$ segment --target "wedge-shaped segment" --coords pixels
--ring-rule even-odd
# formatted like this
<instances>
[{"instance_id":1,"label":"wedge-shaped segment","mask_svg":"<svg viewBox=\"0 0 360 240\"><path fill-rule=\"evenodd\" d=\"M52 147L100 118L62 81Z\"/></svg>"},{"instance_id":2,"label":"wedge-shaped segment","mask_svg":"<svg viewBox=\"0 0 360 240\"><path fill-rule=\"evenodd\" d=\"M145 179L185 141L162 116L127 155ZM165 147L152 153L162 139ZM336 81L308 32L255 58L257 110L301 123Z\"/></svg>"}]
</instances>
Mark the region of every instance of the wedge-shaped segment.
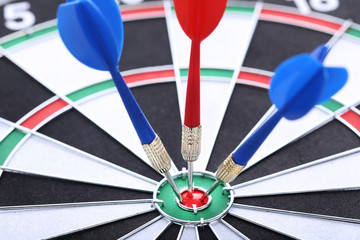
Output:
<instances>
[{"instance_id":1,"label":"wedge-shaped segment","mask_svg":"<svg viewBox=\"0 0 360 240\"><path fill-rule=\"evenodd\" d=\"M243 197L285 194L311 192L337 190L343 190L360 189L360 148L356 148L348 151L331 156L305 164L276 173L257 179L234 186L235 193L235 197Z\"/></svg>"},{"instance_id":2,"label":"wedge-shaped segment","mask_svg":"<svg viewBox=\"0 0 360 240\"><path fill-rule=\"evenodd\" d=\"M312 240L320 239L335 240L340 239L355 240L360 238L360 221L355 219L351 219L329 216L320 215L297 212L250 206L237 204L234 204L229 213L234 216L253 223L270 229L285 235L287 235L297 239Z\"/></svg>"},{"instance_id":3,"label":"wedge-shaped segment","mask_svg":"<svg viewBox=\"0 0 360 240\"><path fill-rule=\"evenodd\" d=\"M3 168L6 171L13 171L28 174L34 174L38 175L88 183L132 189L136 190L152 192L156 186L156 182L152 180L118 166L58 141L39 133L21 127L17 127L21 130L28 134L26 140L12 145L14 148L7 162Z\"/></svg>"},{"instance_id":4,"label":"wedge-shaped segment","mask_svg":"<svg viewBox=\"0 0 360 240\"><path fill-rule=\"evenodd\" d=\"M199 240L199 235L197 227L192 225L182 225L182 226L180 230L179 234L177 238L177 240L189 240L187 239Z\"/></svg>"},{"instance_id":5,"label":"wedge-shaped segment","mask_svg":"<svg viewBox=\"0 0 360 240\"><path fill-rule=\"evenodd\" d=\"M168 219L164 218L160 216L156 218L143 225L126 235L120 238L119 240L128 239L138 240L139 239L155 239L172 223Z\"/></svg>"},{"instance_id":6,"label":"wedge-shaped segment","mask_svg":"<svg viewBox=\"0 0 360 240\"><path fill-rule=\"evenodd\" d=\"M86 229L104 224L155 210L151 205L151 200L137 200L135 201L120 201L102 202L80 203L64 204L14 207L4 207L0 208L0 216L2 228L0 232L0 239L7 239L18 240L26 239L33 240L48 238L62 235Z\"/></svg>"},{"instance_id":7,"label":"wedge-shaped segment","mask_svg":"<svg viewBox=\"0 0 360 240\"><path fill-rule=\"evenodd\" d=\"M220 219L210 224L210 227L218 239L224 239L224 240L228 239L249 240L249 238L248 238L226 222L224 220Z\"/></svg>"}]
</instances>

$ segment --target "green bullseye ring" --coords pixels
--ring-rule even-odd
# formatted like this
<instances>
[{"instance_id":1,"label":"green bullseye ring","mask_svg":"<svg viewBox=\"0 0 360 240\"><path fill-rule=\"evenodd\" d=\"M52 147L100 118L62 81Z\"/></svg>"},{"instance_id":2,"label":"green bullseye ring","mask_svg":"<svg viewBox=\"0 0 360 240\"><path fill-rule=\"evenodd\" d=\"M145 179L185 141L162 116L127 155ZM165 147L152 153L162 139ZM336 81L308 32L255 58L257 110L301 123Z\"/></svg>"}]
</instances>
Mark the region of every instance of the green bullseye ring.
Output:
<instances>
[{"instance_id":1,"label":"green bullseye ring","mask_svg":"<svg viewBox=\"0 0 360 240\"><path fill-rule=\"evenodd\" d=\"M153 196L156 203L156 207L162 215L174 222L198 225L209 223L224 216L233 203L234 197L233 192L226 190L223 191L224 185L218 185L215 190L211 193L212 199L211 203L207 208L200 210L196 213L182 209L176 202L176 197L170 185L166 179L163 179L158 185ZM213 173L207 172L195 172L193 178L195 188L196 187L207 189L215 182L215 177ZM179 189L187 188L188 184L187 176L187 172L183 172L173 176L175 182ZM228 183L225 187L231 187Z\"/></svg>"}]
</instances>

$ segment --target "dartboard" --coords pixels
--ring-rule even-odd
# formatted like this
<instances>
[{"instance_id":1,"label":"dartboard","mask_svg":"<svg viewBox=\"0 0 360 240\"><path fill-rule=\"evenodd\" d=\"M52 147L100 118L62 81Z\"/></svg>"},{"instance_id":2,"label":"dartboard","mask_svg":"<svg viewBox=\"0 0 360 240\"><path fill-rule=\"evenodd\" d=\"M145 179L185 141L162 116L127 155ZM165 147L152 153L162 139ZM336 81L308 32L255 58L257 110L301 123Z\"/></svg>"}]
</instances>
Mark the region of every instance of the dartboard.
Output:
<instances>
[{"instance_id":1,"label":"dartboard","mask_svg":"<svg viewBox=\"0 0 360 240\"><path fill-rule=\"evenodd\" d=\"M201 115L203 130L201 155L194 165L194 182L209 188L218 165L250 134L265 121L274 110L267 92L273 72L281 62L293 55L311 51L321 44L331 41L343 24L351 18L353 22L348 30L335 44L325 61L325 65L347 67L349 78L345 87L328 101L315 107L304 117L295 121L281 120L250 161L243 173L231 184L212 193L212 202L208 208L194 212L188 212L177 205L173 193L166 190L165 178L151 167L109 74L88 68L75 60L62 43L57 30L56 9L64 1L9 1L0 1L1 22L0 95L0 239L268 239L360 239L360 141L360 69L359 64L360 48L359 1L309 0L229 1L223 17L215 31L201 44ZM119 4L124 24L124 48L119 66L125 80L152 126L162 140L174 163L170 171L179 186L186 185L186 163L180 154L181 136L190 50L190 41L180 27L171 1L122 0Z\"/></svg>"}]
</instances>

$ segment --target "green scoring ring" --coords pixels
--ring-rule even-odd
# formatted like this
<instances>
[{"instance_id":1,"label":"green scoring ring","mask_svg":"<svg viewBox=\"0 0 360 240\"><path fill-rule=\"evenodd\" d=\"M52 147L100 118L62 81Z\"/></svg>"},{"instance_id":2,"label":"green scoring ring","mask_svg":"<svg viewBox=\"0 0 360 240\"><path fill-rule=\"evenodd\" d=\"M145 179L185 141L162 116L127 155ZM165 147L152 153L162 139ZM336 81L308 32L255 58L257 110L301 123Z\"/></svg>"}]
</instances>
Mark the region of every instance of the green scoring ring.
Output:
<instances>
[{"instance_id":1,"label":"green scoring ring","mask_svg":"<svg viewBox=\"0 0 360 240\"><path fill-rule=\"evenodd\" d=\"M212 200L210 204L207 208L200 210L195 214L191 211L187 211L178 206L176 200L176 196L167 180L163 179L158 185L153 195L156 207L162 215L174 222L198 225L208 224L209 223L224 216L233 203L234 195L232 191L224 190L223 192L223 185L218 185L211 194ZM195 172L193 178L195 188L196 187L207 189L215 182L215 177L213 173L207 172ZM175 182L179 189L182 189L188 186L187 172L182 172L173 176ZM230 187L230 185L226 183L225 187Z\"/></svg>"}]
</instances>

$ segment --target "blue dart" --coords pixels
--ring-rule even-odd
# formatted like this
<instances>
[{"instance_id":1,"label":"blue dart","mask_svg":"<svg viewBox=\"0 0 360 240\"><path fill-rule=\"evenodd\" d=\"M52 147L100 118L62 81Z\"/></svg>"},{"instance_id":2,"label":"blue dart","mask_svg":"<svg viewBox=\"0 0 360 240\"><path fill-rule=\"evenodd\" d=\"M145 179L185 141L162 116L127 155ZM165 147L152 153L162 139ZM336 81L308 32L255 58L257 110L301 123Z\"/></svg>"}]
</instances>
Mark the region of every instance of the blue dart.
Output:
<instances>
[{"instance_id":1,"label":"blue dart","mask_svg":"<svg viewBox=\"0 0 360 240\"><path fill-rule=\"evenodd\" d=\"M248 162L278 123L283 117L289 120L295 120L300 118L307 114L315 105L320 104L328 100L345 85L348 75L345 68L329 67L324 66L323 62L330 49L328 45L321 45L310 54L306 53L297 55L286 60L278 66L272 79L270 84L269 95L271 100L277 109L275 113L265 122L231 154L230 154L218 168L216 174L216 181L208 190L203 198L204 199L214 190L219 183L228 183L234 180L241 172L245 167Z\"/></svg>"},{"instance_id":2,"label":"blue dart","mask_svg":"<svg viewBox=\"0 0 360 240\"><path fill-rule=\"evenodd\" d=\"M58 27L60 35L65 45L75 58L85 65L95 69L110 72L117 89L121 97L130 118L145 151L153 167L160 173L164 173L173 188L176 195L181 201L181 195L169 172L171 165L171 159L162 143L160 139L155 133L146 118L124 80L118 68L118 63L120 59L123 45L124 38L123 25L119 8L115 0L67 0L67 2L59 6L58 13Z\"/></svg>"}]
</instances>

